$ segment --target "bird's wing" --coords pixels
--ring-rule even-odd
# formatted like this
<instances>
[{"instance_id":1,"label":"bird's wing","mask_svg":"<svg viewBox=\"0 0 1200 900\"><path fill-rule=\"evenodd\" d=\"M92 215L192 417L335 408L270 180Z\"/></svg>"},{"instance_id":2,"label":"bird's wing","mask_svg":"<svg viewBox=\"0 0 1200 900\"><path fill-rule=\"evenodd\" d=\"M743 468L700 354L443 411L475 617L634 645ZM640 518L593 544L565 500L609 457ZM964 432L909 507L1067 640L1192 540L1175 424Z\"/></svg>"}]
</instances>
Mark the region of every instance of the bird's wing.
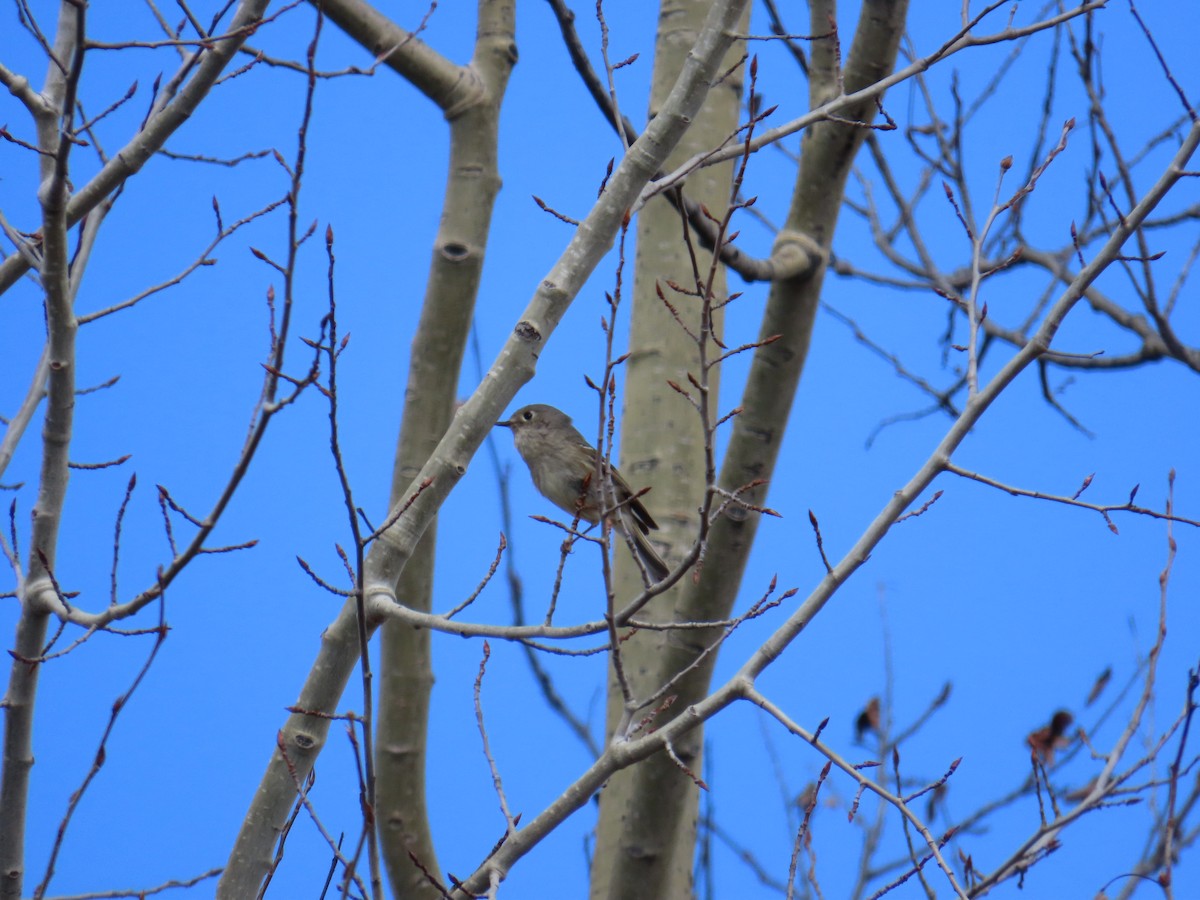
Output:
<instances>
[{"instance_id":1,"label":"bird's wing","mask_svg":"<svg viewBox=\"0 0 1200 900\"><path fill-rule=\"evenodd\" d=\"M649 531L659 529L657 524L640 500L635 498L624 504L631 513L637 526L643 534L648 534ZM623 503L634 495L635 493L616 468L612 466L612 479L617 492L618 500Z\"/></svg>"}]
</instances>

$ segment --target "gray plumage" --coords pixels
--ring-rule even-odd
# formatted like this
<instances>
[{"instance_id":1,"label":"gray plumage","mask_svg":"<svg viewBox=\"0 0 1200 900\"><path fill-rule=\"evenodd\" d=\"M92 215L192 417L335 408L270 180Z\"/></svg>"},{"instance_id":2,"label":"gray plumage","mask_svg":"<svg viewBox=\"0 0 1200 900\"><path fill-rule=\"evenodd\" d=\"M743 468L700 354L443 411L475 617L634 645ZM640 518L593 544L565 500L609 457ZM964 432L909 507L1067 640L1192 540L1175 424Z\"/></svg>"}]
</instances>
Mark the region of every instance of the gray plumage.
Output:
<instances>
[{"instance_id":1,"label":"gray plumage","mask_svg":"<svg viewBox=\"0 0 1200 900\"><path fill-rule=\"evenodd\" d=\"M558 409L542 403L521 407L509 420L496 423L512 431L516 448L526 463L535 485L544 496L565 512L593 524L599 524L601 511L619 506L618 514L610 515L609 522L614 531L631 538L636 553L653 582L662 581L670 570L645 535L658 525L614 466L610 468L615 496L604 503L596 479L596 451L573 426L569 417Z\"/></svg>"}]
</instances>

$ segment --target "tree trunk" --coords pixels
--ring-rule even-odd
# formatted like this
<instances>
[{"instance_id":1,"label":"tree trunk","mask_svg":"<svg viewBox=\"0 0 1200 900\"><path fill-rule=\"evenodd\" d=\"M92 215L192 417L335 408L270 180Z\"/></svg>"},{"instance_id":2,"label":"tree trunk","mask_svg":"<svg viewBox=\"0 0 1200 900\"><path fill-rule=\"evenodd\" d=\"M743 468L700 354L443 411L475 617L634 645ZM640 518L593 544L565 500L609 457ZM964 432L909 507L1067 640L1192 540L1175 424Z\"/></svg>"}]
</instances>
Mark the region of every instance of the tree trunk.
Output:
<instances>
[{"instance_id":1,"label":"tree trunk","mask_svg":"<svg viewBox=\"0 0 1200 900\"><path fill-rule=\"evenodd\" d=\"M656 287L670 280L687 287L697 282L683 239L680 213L664 198L656 198L643 208L637 217L634 295L619 456L623 471L634 487L653 487L643 499L662 529L653 536L668 546L667 561L678 557L695 537L705 481L704 433L696 411L666 383L670 380L686 385L688 372L699 374L696 343L682 330L658 296ZM682 898L691 896L691 862L696 830L696 793L691 780L661 754L613 777L602 794L590 895L594 898ZM660 7L649 113L653 117L670 90L708 10L708 0L665 0ZM719 145L738 127L745 67L739 67L709 92L704 108L667 162L667 169L695 154ZM644 631L621 646L626 673L635 695L642 696L656 689L665 678L660 663L667 646L681 639L694 646L699 635ZM722 211L730 200L732 163L704 168L689 177L684 189L687 198ZM634 597L642 588L641 576L627 554L616 554L617 597ZM674 620L680 585L653 601L641 616L660 621ZM606 735L611 739L623 712L622 693L610 670ZM667 297L694 332L700 327L700 299L681 295ZM702 732L697 728L677 751L688 767L699 767ZM744 48L736 42L719 68L723 73L736 63ZM700 275L706 274L712 254L698 250ZM712 288L718 297L724 294L723 272ZM713 401L718 396L715 376L709 384ZM744 15L738 30L744 31L749 17ZM713 326L720 333L720 313Z\"/></svg>"},{"instance_id":2,"label":"tree trunk","mask_svg":"<svg viewBox=\"0 0 1200 900\"><path fill-rule=\"evenodd\" d=\"M759 337L783 336L756 351L742 402L722 404L721 410L740 405L718 484L732 491L756 479L770 480L807 354L830 246L848 173L868 128L844 122L822 122L806 131L789 216L776 244L797 241L819 252L820 263L799 277L773 282ZM688 545L697 528L694 513L704 481L694 413L663 380L686 384L686 370L696 362L695 344L675 326L654 293L654 278L692 284L677 213L655 219L649 204L640 217L637 283L622 448L622 464L636 483L654 485L647 504L676 548ZM699 787L674 761L661 754L614 777L601 797L601 814L592 879L592 898L690 898ZM701 621L725 619L730 615L760 515L734 506L714 524L698 582L686 578L656 604L651 613L660 620ZM838 95L840 74L848 93L892 71L907 11L907 0L889 0L864 8L844 72L832 40L814 41L810 71L810 106L819 105ZM688 667L717 636L715 631L682 630L639 635L623 644L623 659L636 693L644 695ZM658 713L658 722L667 720L707 694L716 656L712 653L675 685L673 706ZM703 730L695 727L674 750L679 760L699 778ZM724 198L715 183L706 198L693 175L684 190L718 215L728 198L729 170L724 169ZM705 139L698 136L699 120L689 135L691 153L714 146L733 128L725 118ZM833 5L812 3L810 33L827 33L833 20ZM842 111L843 120L871 123L877 109L872 103ZM610 681L609 728L620 714L621 696ZM751 503L761 504L767 492L765 484L746 496ZM668 341L677 343L673 370L666 359ZM714 378L709 403L714 418L718 416ZM719 93L737 111L732 90ZM714 301L723 300L722 285L714 284Z\"/></svg>"}]
</instances>

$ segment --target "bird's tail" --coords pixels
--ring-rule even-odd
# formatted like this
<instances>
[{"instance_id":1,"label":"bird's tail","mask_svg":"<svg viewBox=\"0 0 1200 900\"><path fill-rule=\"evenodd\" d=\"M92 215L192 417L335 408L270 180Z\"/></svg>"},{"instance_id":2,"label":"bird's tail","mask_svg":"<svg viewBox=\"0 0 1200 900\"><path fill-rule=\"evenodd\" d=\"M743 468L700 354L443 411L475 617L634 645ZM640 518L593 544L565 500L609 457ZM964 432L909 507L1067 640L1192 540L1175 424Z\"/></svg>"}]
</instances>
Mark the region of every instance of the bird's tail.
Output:
<instances>
[{"instance_id":1,"label":"bird's tail","mask_svg":"<svg viewBox=\"0 0 1200 900\"><path fill-rule=\"evenodd\" d=\"M628 527L621 529L631 545L632 549L651 585L663 581L669 573L670 569L648 538L636 527Z\"/></svg>"}]
</instances>

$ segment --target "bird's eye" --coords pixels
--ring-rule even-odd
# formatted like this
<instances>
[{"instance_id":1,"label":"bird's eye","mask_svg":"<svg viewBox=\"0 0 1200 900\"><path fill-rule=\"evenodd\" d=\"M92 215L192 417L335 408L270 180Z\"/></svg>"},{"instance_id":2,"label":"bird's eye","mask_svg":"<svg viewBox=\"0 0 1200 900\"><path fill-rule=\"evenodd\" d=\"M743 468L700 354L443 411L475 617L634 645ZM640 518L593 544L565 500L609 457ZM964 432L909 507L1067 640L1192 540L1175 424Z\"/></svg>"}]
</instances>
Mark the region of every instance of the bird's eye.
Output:
<instances>
[{"instance_id":1,"label":"bird's eye","mask_svg":"<svg viewBox=\"0 0 1200 900\"><path fill-rule=\"evenodd\" d=\"M531 421L534 417L533 412L528 410L523 413L522 418L526 421Z\"/></svg>"}]
</instances>

